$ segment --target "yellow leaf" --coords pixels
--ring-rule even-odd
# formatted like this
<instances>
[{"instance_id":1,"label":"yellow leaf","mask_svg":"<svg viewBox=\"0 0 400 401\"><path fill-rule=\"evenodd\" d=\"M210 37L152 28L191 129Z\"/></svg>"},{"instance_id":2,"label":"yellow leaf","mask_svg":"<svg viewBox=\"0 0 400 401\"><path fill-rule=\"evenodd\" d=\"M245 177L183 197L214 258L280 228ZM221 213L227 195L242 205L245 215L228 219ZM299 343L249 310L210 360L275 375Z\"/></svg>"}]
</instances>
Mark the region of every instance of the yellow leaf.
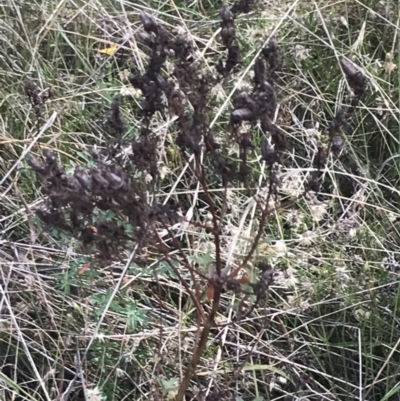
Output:
<instances>
[{"instance_id":1,"label":"yellow leaf","mask_svg":"<svg viewBox=\"0 0 400 401\"><path fill-rule=\"evenodd\" d=\"M117 44L113 44L113 45L109 47L104 49L100 49L99 52L99 53L104 54L110 56L114 55L118 49L118 45Z\"/></svg>"}]
</instances>

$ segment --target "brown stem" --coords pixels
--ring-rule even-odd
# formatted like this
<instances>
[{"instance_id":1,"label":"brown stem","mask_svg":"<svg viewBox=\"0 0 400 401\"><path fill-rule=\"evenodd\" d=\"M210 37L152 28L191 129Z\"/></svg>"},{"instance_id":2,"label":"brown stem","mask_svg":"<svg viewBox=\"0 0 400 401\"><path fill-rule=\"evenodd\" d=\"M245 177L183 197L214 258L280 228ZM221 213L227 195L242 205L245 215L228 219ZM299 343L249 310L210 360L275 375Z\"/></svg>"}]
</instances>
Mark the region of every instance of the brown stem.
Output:
<instances>
[{"instance_id":1,"label":"brown stem","mask_svg":"<svg viewBox=\"0 0 400 401\"><path fill-rule=\"evenodd\" d=\"M203 329L201 333L200 339L194 352L191 360L186 370L178 391L175 401L182 401L189 386L191 380L195 373L195 369L199 362L205 348L206 347L209 334L219 308L219 304L221 293L221 287L216 287L214 293L213 306L207 319L204 324Z\"/></svg>"}]
</instances>

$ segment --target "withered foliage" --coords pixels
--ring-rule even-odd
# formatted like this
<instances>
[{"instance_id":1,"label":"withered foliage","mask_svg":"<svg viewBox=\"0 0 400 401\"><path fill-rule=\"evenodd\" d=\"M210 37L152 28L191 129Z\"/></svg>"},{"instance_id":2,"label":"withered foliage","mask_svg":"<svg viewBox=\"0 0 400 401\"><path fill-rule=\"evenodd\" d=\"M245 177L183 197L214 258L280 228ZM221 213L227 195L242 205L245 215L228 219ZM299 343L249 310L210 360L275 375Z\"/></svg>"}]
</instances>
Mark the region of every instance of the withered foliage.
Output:
<instances>
[{"instance_id":1,"label":"withered foliage","mask_svg":"<svg viewBox=\"0 0 400 401\"><path fill-rule=\"evenodd\" d=\"M255 1L253 0L237 0L233 5L231 9L232 13L236 16L241 13L246 14L253 10L255 7Z\"/></svg>"},{"instance_id":2,"label":"withered foliage","mask_svg":"<svg viewBox=\"0 0 400 401\"><path fill-rule=\"evenodd\" d=\"M232 71L241 64L242 58L238 41L236 35L235 20L241 13L245 14L250 12L254 7L254 0L239 0L233 4L232 9L227 6L223 6L220 12L221 38L223 44L227 51L227 56L225 61L219 60L217 66L217 70L223 77L227 77Z\"/></svg>"},{"instance_id":3,"label":"withered foliage","mask_svg":"<svg viewBox=\"0 0 400 401\"><path fill-rule=\"evenodd\" d=\"M122 115L120 111L120 103L118 99L117 98L113 100L110 111L109 110L107 121L109 124L113 132L112 133L120 140L125 130L125 123Z\"/></svg>"},{"instance_id":4,"label":"withered foliage","mask_svg":"<svg viewBox=\"0 0 400 401\"><path fill-rule=\"evenodd\" d=\"M366 87L366 80L364 75L362 71L352 62L345 58L340 59L340 64L343 71L352 90L353 90L356 97L358 100L365 93Z\"/></svg>"},{"instance_id":5,"label":"withered foliage","mask_svg":"<svg viewBox=\"0 0 400 401\"><path fill-rule=\"evenodd\" d=\"M242 162L240 169L241 177L245 180L249 170L247 166L247 153L254 148L251 135L247 132L241 133L240 128L242 123L247 123L254 127L259 124L264 136L262 140L261 151L262 157L271 169L275 163L282 163L282 157L283 153L287 148L287 143L285 133L275 123L275 116L277 105L276 94L273 84L272 75L277 64L279 64L279 60L275 60L272 53L267 65L263 57L259 57L256 61L254 67L254 86L251 92L244 92L237 96L234 101L234 108L231 114L230 124L232 133L240 148L240 153ZM270 46L276 50L275 55L281 54L274 38L274 44Z\"/></svg>"},{"instance_id":6,"label":"withered foliage","mask_svg":"<svg viewBox=\"0 0 400 401\"><path fill-rule=\"evenodd\" d=\"M241 54L239 46L237 41L236 34L234 19L234 15L231 11L229 7L224 6L220 12L221 26L221 38L223 44L227 50L227 57L224 63L221 59L217 65L217 69L220 74L225 77L229 75L233 70L241 61Z\"/></svg>"},{"instance_id":7,"label":"withered foliage","mask_svg":"<svg viewBox=\"0 0 400 401\"><path fill-rule=\"evenodd\" d=\"M266 60L269 65L269 77L274 78L277 72L279 72L283 67L283 60L280 48L277 41L275 37L271 38L271 39L266 47L262 49L262 53Z\"/></svg>"},{"instance_id":8,"label":"withered foliage","mask_svg":"<svg viewBox=\"0 0 400 401\"><path fill-rule=\"evenodd\" d=\"M148 192L151 187L147 180L150 174L153 185L157 180L161 149L157 133L153 132L152 119L155 114L176 116L176 143L187 161L192 153L195 159L191 166L194 176L204 184L208 168L212 168L213 174L220 177L222 185L226 187L230 181L238 180L248 182L250 171L247 162L249 152L259 152L269 167L282 162L282 155L287 146L285 134L274 122L277 102L272 77L281 64L280 50L276 40L272 40L254 66L254 87L250 93L242 93L236 97L227 130L239 147L240 165L227 158L208 121L210 92L220 78L214 78L204 70L196 54L197 44L185 34L174 35L149 14L142 12L140 16L143 28L141 32L143 42L150 54L149 62L144 72L130 75L129 80L134 87L141 90L143 97L140 107L141 128L139 134L131 143L132 154L129 168L118 156L126 142L124 136L126 124L122 115L120 100L115 98L107 114L108 136L106 151L102 154L94 147L89 150L97 167L78 169L70 176L66 174L53 153L47 152L45 162L30 157L29 164L42 181L44 190L48 198L47 208L37 212L38 216L44 223L68 231L87 245L93 245L103 260L113 259L126 246L127 242L136 243L142 248L162 245L157 230L167 228L179 220L176 208L158 205L149 201ZM224 79L239 62L239 48L236 37L234 19L239 13L250 11L251 2L239 1L231 10L225 5L220 12L222 44L228 49L228 57L222 68L221 63L216 67ZM131 228L127 233L124 224L112 223L100 217L100 211L112 211ZM253 130L258 123L264 135L261 148L257 150L253 142ZM26 91L32 101L38 102L36 89L31 83ZM174 63L173 74L167 75L166 61ZM132 168L142 174L132 175ZM243 131L243 123L251 125Z\"/></svg>"},{"instance_id":9,"label":"withered foliage","mask_svg":"<svg viewBox=\"0 0 400 401\"><path fill-rule=\"evenodd\" d=\"M37 216L47 225L64 230L82 241L88 248L97 250L101 259L108 260L118 257L119 253L127 247L129 242L142 246L152 244L155 240L153 227L158 224L162 226L176 223L179 218L177 211L172 207L155 203L149 204L142 183L135 179L117 164L106 165L101 162L98 155L94 153L96 158L97 166L86 170L76 169L72 176L67 175L52 151L47 151L44 163L31 156L28 160L29 165L36 173L42 182L43 190L47 196L47 203L46 208L37 210ZM131 232L127 233L124 226L107 220L99 216L99 211L112 211L121 218L125 218L131 228Z\"/></svg>"},{"instance_id":10,"label":"withered foliage","mask_svg":"<svg viewBox=\"0 0 400 401\"><path fill-rule=\"evenodd\" d=\"M39 117L41 113L41 109L48 100L54 96L54 88L51 87L44 90L41 90L31 79L27 79L25 83L25 93L34 109L37 117Z\"/></svg>"}]
</instances>

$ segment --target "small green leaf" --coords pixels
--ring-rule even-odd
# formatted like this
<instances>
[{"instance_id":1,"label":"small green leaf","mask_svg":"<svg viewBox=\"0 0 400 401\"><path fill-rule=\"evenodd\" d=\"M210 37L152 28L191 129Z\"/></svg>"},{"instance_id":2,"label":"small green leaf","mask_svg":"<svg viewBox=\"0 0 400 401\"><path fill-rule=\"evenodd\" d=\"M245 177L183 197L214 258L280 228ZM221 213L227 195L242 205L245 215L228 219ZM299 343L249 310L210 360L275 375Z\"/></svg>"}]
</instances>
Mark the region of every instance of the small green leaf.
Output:
<instances>
[{"instance_id":1,"label":"small green leaf","mask_svg":"<svg viewBox=\"0 0 400 401\"><path fill-rule=\"evenodd\" d=\"M214 262L214 257L212 257L211 252L208 252L204 254L196 257L195 259L194 257L194 262L198 264L201 267L207 267L212 263Z\"/></svg>"},{"instance_id":2,"label":"small green leaf","mask_svg":"<svg viewBox=\"0 0 400 401\"><path fill-rule=\"evenodd\" d=\"M283 371L281 369L277 368L272 365L266 365L256 364L254 365L248 365L244 366L243 371L254 371L267 370L275 373L285 378L289 381L291 381L291 380L287 374Z\"/></svg>"}]
</instances>

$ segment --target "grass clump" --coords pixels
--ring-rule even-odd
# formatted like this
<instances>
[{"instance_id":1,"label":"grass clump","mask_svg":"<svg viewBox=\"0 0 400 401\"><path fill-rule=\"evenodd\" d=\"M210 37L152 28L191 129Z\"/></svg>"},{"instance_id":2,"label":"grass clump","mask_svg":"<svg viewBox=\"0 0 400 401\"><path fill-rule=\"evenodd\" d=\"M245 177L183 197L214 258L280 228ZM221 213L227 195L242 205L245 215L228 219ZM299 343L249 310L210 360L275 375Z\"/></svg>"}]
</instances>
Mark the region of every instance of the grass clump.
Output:
<instances>
[{"instance_id":1,"label":"grass clump","mask_svg":"<svg viewBox=\"0 0 400 401\"><path fill-rule=\"evenodd\" d=\"M398 270L397 111L397 6L363 2L330 3L294 1L283 10L279 4L265 5L241 1L215 9L202 2L185 5L110 3L62 6L53 10L46 2L3 7L4 23L3 39L11 43L10 52L1 59L4 116L1 153L2 187L1 366L2 398L15 400L184 399L213 400L395 400L398 392Z\"/></svg>"}]
</instances>

